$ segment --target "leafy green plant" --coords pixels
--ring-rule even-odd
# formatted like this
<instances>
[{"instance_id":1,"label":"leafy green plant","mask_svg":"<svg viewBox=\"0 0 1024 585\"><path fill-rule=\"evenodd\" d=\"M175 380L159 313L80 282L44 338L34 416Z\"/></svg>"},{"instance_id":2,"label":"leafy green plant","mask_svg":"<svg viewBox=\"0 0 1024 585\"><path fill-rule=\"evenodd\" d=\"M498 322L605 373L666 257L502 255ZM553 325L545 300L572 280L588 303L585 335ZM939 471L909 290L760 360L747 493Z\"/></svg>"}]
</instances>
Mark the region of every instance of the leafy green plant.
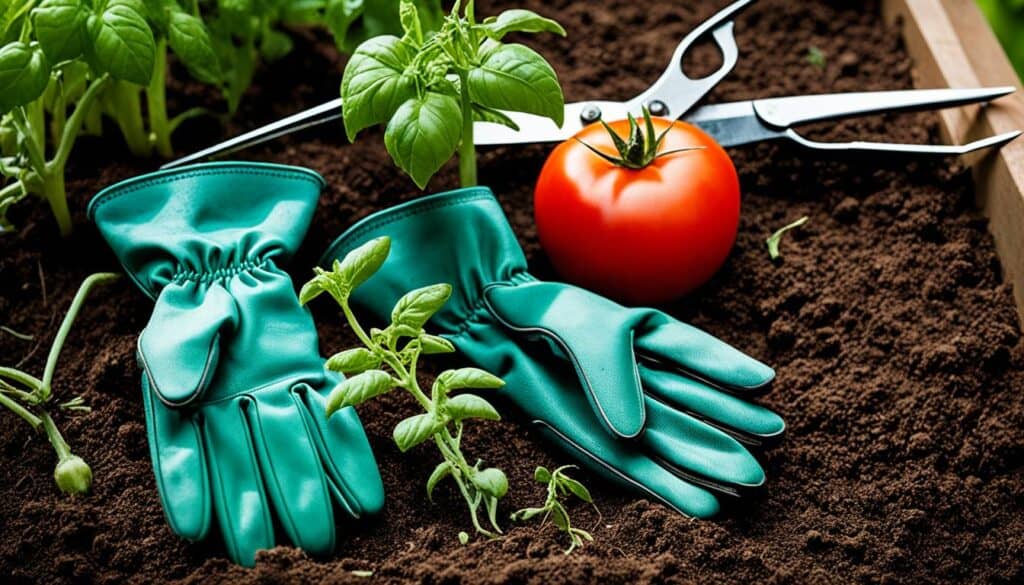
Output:
<instances>
[{"instance_id":1,"label":"leafy green plant","mask_svg":"<svg viewBox=\"0 0 1024 585\"><path fill-rule=\"evenodd\" d=\"M87 463L72 452L47 409L54 399L52 384L60 354L72 325L93 286L118 279L119 275L111 273L98 273L90 276L82 283L67 312L51 346L41 379L17 369L9 367L0 367L0 404L29 423L36 430L43 430L58 456L58 462L55 468L54 477L59 489L70 495L83 494L89 490L92 480L92 472ZM89 407L84 405L81 396L57 405L62 410L76 412L89 412Z\"/></svg>"},{"instance_id":2,"label":"leafy green plant","mask_svg":"<svg viewBox=\"0 0 1024 585\"><path fill-rule=\"evenodd\" d=\"M482 397L467 393L451 395L456 390L501 388L505 382L491 374L477 368L465 368L443 371L435 380L429 394L422 390L417 379L417 369L421 356L455 352L453 345L444 338L426 333L424 327L429 318L444 305L451 293L451 285L437 284L411 291L398 300L392 312L392 322L385 328L365 331L349 306L350 294L378 270L390 253L390 238L382 237L370 241L349 253L329 271L317 267L313 278L300 291L300 302L304 304L326 292L341 308L349 325L364 346L336 353L326 361L326 368L349 376L332 390L327 401L326 417L345 407L358 405L399 387L413 396L424 412L402 420L393 431L394 441L403 453L423 443L433 441L443 458L427 480L426 489L429 498L438 483L447 477L453 479L466 502L476 532L494 538L502 532L496 518L498 500L509 490L505 473L498 468L481 468L481 460L471 466L461 449L464 426L469 419L499 420L500 416L494 407ZM492 530L484 527L479 518L481 506L485 509Z\"/></svg>"},{"instance_id":3,"label":"leafy green plant","mask_svg":"<svg viewBox=\"0 0 1024 585\"><path fill-rule=\"evenodd\" d=\"M766 240L766 245L768 249L769 255L772 260L776 260L781 257L779 246L783 235L788 231L801 226L809 220L809 217L805 216L793 222L784 226L777 230L770 236Z\"/></svg>"},{"instance_id":4,"label":"leafy green plant","mask_svg":"<svg viewBox=\"0 0 1024 585\"><path fill-rule=\"evenodd\" d=\"M578 547L587 542L593 541L593 536L589 532L572 526L569 516L561 500L572 495L587 503L593 505L593 500L589 491L583 484L567 475L566 470L575 468L575 465L565 465L550 471L542 466L538 466L535 471L535 481L547 486L547 496L544 504L540 507L527 508L516 511L512 516L513 521L527 521L542 514L542 522L546 522L550 518L559 529L567 534L570 540L570 545L564 554L570 554Z\"/></svg>"},{"instance_id":5,"label":"leafy green plant","mask_svg":"<svg viewBox=\"0 0 1024 585\"><path fill-rule=\"evenodd\" d=\"M400 18L404 32L402 37L387 35L374 37L359 45L345 68L341 88L344 124L350 141L363 129L378 124L385 124L384 144L396 164L422 189L433 175L458 149L461 184L465 186L476 184L476 160L473 139L473 121L484 120L517 127L501 110L523 112L546 117L562 125L564 98L554 70L541 55L522 44L500 42L510 32L536 33L550 32L565 36L565 31L558 23L527 10L513 9L477 23L473 0L468 1L460 15L461 2L457 0L435 34L426 33L417 7L407 0L400 4Z\"/></svg>"},{"instance_id":6,"label":"leafy green plant","mask_svg":"<svg viewBox=\"0 0 1024 585\"><path fill-rule=\"evenodd\" d=\"M976 0L978 5L987 18L989 23L1014 67L1019 77L1024 77L1024 0Z\"/></svg>"},{"instance_id":7,"label":"leafy green plant","mask_svg":"<svg viewBox=\"0 0 1024 585\"><path fill-rule=\"evenodd\" d=\"M322 0L319 4L320 15L317 20L325 25L333 35L337 46L342 52L350 54L362 43L371 38L382 35L399 33L402 29L400 24L398 0ZM445 13L442 9L440 0L414 0L422 26L425 31L437 31L440 27Z\"/></svg>"}]
</instances>

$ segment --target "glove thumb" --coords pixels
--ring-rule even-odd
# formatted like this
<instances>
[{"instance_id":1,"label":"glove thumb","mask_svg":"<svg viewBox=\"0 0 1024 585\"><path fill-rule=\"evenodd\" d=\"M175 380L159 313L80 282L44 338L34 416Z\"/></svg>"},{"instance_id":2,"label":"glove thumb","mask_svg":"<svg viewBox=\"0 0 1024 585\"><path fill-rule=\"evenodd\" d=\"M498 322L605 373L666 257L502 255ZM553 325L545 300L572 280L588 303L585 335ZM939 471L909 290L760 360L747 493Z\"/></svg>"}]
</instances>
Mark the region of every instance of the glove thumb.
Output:
<instances>
[{"instance_id":1,"label":"glove thumb","mask_svg":"<svg viewBox=\"0 0 1024 585\"><path fill-rule=\"evenodd\" d=\"M150 387L164 403L170 406L183 406L200 396L209 385L214 375L220 352L220 339L222 334L235 328L238 321L238 313L234 301L228 292L218 284L201 288L194 285L171 284L163 289L157 300L149 323L139 338L139 358L148 378Z\"/></svg>"}]
</instances>

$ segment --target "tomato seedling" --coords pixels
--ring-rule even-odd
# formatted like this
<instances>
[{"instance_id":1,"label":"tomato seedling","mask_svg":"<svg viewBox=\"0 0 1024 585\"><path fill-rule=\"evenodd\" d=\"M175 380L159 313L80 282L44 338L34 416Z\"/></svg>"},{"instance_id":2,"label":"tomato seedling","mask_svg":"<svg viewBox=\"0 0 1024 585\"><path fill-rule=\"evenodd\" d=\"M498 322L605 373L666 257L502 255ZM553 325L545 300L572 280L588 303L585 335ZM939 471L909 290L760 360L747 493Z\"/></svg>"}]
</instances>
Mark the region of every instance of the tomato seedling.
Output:
<instances>
[{"instance_id":1,"label":"tomato seedling","mask_svg":"<svg viewBox=\"0 0 1024 585\"><path fill-rule=\"evenodd\" d=\"M542 506L522 509L515 512L512 516L513 521L526 521L543 514L542 523L550 519L561 531L566 533L570 540L570 547L563 552L568 555L584 543L593 541L593 537L589 532L572 526L569 516L561 500L572 495L589 504L593 505L593 500L589 491L583 484L567 475L566 470L575 468L575 465L565 465L550 471L541 465L536 468L534 477L537 482L547 486L547 494L545 502Z\"/></svg>"},{"instance_id":2,"label":"tomato seedling","mask_svg":"<svg viewBox=\"0 0 1024 585\"><path fill-rule=\"evenodd\" d=\"M473 121L484 120L516 127L515 123L498 110L515 111L545 116L562 125L564 98L554 70L541 55L522 44L500 42L510 32L536 33L550 32L565 36L565 30L557 23L526 10L510 10L477 23L472 0L468 0L461 15L458 0L435 34L426 33L414 3L403 0L399 9L404 36L380 35L359 45L345 68L341 87L344 125L351 142L363 128L385 123L384 143L394 162L423 189L431 177L458 149L460 178L462 186L476 185L476 160L473 139Z\"/></svg>"},{"instance_id":3,"label":"tomato seedling","mask_svg":"<svg viewBox=\"0 0 1024 585\"><path fill-rule=\"evenodd\" d=\"M90 276L82 283L67 312L51 346L41 379L17 369L9 367L0 367L0 404L29 423L36 430L43 430L58 456L58 462L55 468L54 477L59 489L70 495L84 494L89 490L92 480L92 471L86 462L72 452L47 409L53 399L52 384L60 354L69 332L90 291L94 286L118 279L119 275L111 273L98 273ZM83 412L90 411L79 396L58 405L61 410Z\"/></svg>"},{"instance_id":4,"label":"tomato seedling","mask_svg":"<svg viewBox=\"0 0 1024 585\"><path fill-rule=\"evenodd\" d=\"M505 473L498 468L481 468L481 461L471 466L460 448L464 427L468 419L500 420L498 412L487 400L474 394L464 393L452 396L451 391L467 389L495 389L505 385L501 379L480 369L466 368L444 371L435 379L429 395L420 388L416 374L420 356L455 352L454 346L444 338L425 333L424 326L431 316L444 305L451 293L451 285L437 284L412 291L398 300L392 313L392 323L385 328L365 331L348 304L351 293L378 270L390 252L390 238L382 237L370 241L349 253L329 271L317 267L315 277L304 285L300 293L300 302L305 304L325 292L339 304L349 325L364 346L334 354L325 364L328 369L350 376L336 386L328 396L326 417L344 407L355 406L397 388L402 388L413 396L424 412L402 420L393 431L394 441L403 453L427 441L433 441L443 458L427 480L426 489L430 498L437 483L449 476L454 480L469 509L473 525L477 532L492 538L501 533L496 517L498 500L509 490ZM479 516L481 506L485 509L492 531L482 525Z\"/></svg>"},{"instance_id":5,"label":"tomato seedling","mask_svg":"<svg viewBox=\"0 0 1024 585\"><path fill-rule=\"evenodd\" d=\"M706 282L724 262L734 242L738 226L740 204L738 175L727 153L705 132L685 122L653 117L645 109L643 125L632 119L588 125L575 137L556 147L543 166L535 190L535 215L541 243L558 272L569 281L628 303L655 303L673 300Z\"/></svg>"}]
</instances>

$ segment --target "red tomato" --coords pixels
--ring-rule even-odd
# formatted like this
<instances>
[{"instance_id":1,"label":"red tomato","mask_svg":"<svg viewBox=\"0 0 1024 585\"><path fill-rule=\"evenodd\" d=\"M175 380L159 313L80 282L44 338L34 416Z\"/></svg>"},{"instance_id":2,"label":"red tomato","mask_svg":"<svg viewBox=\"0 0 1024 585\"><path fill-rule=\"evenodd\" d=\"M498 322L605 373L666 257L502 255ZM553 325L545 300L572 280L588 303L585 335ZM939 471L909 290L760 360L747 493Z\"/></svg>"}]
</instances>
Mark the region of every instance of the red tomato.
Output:
<instances>
[{"instance_id":1,"label":"red tomato","mask_svg":"<svg viewBox=\"0 0 1024 585\"><path fill-rule=\"evenodd\" d=\"M736 238L740 208L739 179L729 156L707 133L685 122L676 122L667 134L659 152L697 146L705 148L661 156L638 171L607 162L574 139L556 146L542 169L535 189L535 214L540 240L557 271L568 281L626 303L659 303L677 298L705 283L724 263ZM606 130L598 123L583 129L576 137L606 154L617 157L618 152ZM609 124L621 137L628 136L628 120ZM654 127L659 134L672 124L671 120L653 117Z\"/></svg>"}]
</instances>

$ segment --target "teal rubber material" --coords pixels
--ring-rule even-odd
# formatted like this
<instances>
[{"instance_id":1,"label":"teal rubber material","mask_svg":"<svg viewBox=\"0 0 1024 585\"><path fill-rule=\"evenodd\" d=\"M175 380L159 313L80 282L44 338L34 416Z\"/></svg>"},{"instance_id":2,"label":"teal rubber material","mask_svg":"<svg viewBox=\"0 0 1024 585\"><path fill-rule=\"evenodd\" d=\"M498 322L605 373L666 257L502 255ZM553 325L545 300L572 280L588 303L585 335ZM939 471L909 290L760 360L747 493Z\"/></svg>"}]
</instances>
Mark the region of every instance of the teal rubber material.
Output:
<instances>
[{"instance_id":1,"label":"teal rubber material","mask_svg":"<svg viewBox=\"0 0 1024 585\"><path fill-rule=\"evenodd\" d=\"M350 408L325 418L325 396L339 380L324 369L315 327L309 311L300 305L290 277L279 268L290 259L306 233L324 181L318 174L302 168L252 163L217 163L196 165L127 180L103 190L92 200L88 212L134 282L155 302L152 316L137 342L148 438L157 483L168 522L177 534L191 540L205 539L216 516L229 556L242 565L253 566L257 550L275 546L274 518L292 543L314 554L329 553L335 545L335 510L355 519L382 509L384 492L376 462L356 412Z\"/></svg>"},{"instance_id":2,"label":"teal rubber material","mask_svg":"<svg viewBox=\"0 0 1024 585\"><path fill-rule=\"evenodd\" d=\"M527 270L526 260L498 202L487 188L475 187L423 198L368 216L337 239L321 262L326 266L368 240L385 235L392 237L391 253L381 270L354 292L354 304L374 318L386 320L396 300L408 290L440 282L452 283L454 291L446 306L432 318L427 328L446 337L474 364L503 378L507 386L498 394L519 409L543 434L581 463L611 479L621 482L690 516L707 517L720 510L719 494L740 495L765 483L765 474L750 450L780 440L786 426L778 415L746 400L771 384L774 370L704 332L653 309L628 308L575 286L536 280Z\"/></svg>"}]
</instances>

